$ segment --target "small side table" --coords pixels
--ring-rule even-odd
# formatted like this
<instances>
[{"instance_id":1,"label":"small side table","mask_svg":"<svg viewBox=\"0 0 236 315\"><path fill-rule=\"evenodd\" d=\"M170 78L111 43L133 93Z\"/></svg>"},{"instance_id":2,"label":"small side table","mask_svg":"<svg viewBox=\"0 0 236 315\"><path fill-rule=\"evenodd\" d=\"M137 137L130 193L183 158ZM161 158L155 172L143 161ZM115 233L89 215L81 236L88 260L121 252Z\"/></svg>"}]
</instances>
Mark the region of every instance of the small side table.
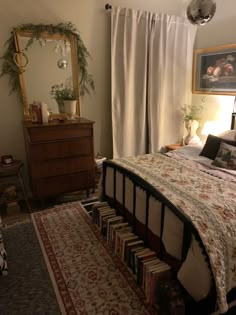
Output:
<instances>
[{"instance_id":1,"label":"small side table","mask_svg":"<svg viewBox=\"0 0 236 315\"><path fill-rule=\"evenodd\" d=\"M172 151L178 149L182 147L182 145L180 144L170 144L165 146L166 152Z\"/></svg>"},{"instance_id":2,"label":"small side table","mask_svg":"<svg viewBox=\"0 0 236 315\"><path fill-rule=\"evenodd\" d=\"M9 179L14 177L17 179L19 186L21 190L29 212L31 212L30 204L29 203L27 194L25 186L23 179L21 175L21 170L24 164L21 160L14 160L12 164L6 166L0 163L0 182L3 182L7 184L11 184L13 180Z\"/></svg>"}]
</instances>

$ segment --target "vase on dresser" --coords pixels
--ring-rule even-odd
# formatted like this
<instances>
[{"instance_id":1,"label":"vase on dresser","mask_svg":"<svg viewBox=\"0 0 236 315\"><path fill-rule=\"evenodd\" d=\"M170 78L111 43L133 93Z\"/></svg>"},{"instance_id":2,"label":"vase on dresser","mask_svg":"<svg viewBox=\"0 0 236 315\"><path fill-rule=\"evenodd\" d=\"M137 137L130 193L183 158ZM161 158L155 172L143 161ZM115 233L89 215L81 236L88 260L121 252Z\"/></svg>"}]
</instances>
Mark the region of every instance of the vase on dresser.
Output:
<instances>
[{"instance_id":1,"label":"vase on dresser","mask_svg":"<svg viewBox=\"0 0 236 315\"><path fill-rule=\"evenodd\" d=\"M72 120L76 119L75 118L76 110L77 101L75 100L64 100L64 107L67 118L67 119Z\"/></svg>"},{"instance_id":2,"label":"vase on dresser","mask_svg":"<svg viewBox=\"0 0 236 315\"><path fill-rule=\"evenodd\" d=\"M57 100L58 108L58 112L61 113L65 113L64 101L61 99L57 99L56 102Z\"/></svg>"},{"instance_id":3,"label":"vase on dresser","mask_svg":"<svg viewBox=\"0 0 236 315\"><path fill-rule=\"evenodd\" d=\"M187 134L185 138L184 137L184 142L186 145L193 144L198 144L200 141L200 139L196 132L199 126L199 122L198 121L193 119L188 119L190 120L185 120L185 127L187 131Z\"/></svg>"}]
</instances>

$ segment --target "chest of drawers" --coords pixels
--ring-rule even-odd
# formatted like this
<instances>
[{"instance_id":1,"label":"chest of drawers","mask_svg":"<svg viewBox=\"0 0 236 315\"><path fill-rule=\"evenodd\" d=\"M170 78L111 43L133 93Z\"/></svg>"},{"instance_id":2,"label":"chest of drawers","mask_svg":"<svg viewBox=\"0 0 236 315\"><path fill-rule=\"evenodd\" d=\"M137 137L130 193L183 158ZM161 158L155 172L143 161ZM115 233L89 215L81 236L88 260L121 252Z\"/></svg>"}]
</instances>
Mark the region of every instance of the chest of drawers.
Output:
<instances>
[{"instance_id":1,"label":"chest of drawers","mask_svg":"<svg viewBox=\"0 0 236 315\"><path fill-rule=\"evenodd\" d=\"M84 118L73 121L67 121L62 123L58 122L54 122L46 124L35 124L24 122L23 124L26 150L31 188L33 197L38 199L50 196L77 190L94 188L95 182L94 147L93 146L93 122Z\"/></svg>"}]
</instances>

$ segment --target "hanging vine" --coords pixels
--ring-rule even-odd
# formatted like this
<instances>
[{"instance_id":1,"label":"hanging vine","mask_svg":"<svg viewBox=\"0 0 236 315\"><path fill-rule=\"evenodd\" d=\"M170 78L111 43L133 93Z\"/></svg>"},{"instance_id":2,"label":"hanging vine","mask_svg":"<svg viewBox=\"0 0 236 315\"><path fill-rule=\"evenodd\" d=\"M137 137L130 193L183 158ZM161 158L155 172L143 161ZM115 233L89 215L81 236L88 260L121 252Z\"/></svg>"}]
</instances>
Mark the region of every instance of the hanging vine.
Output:
<instances>
[{"instance_id":1,"label":"hanging vine","mask_svg":"<svg viewBox=\"0 0 236 315\"><path fill-rule=\"evenodd\" d=\"M90 89L94 90L94 83L92 75L88 73L87 69L88 65L87 59L91 56L89 53L83 42L75 25L70 22L66 23L60 23L56 25L50 24L47 25L43 24L23 24L13 28L11 33L11 37L5 42L6 50L1 59L3 59L0 76L7 75L9 76L10 94L16 90L21 98L21 90L19 76L20 70L14 61L14 56L16 49L15 47L14 34L15 31L25 31L29 30L32 32L32 36L29 40L27 44L25 49L28 50L35 41L40 39L42 33L46 32L53 35L57 33L61 35L69 38L72 34L76 37L77 43L77 58L80 70L80 79L80 94L82 97L86 93L90 94Z\"/></svg>"}]
</instances>

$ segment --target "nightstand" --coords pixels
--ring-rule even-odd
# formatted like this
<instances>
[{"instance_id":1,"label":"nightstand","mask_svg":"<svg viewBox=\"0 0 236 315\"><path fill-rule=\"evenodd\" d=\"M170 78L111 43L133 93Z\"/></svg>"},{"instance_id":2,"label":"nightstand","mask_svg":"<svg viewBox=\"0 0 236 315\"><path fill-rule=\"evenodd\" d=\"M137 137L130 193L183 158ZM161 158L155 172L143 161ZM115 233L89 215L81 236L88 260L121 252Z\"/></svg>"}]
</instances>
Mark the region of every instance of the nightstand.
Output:
<instances>
[{"instance_id":1,"label":"nightstand","mask_svg":"<svg viewBox=\"0 0 236 315\"><path fill-rule=\"evenodd\" d=\"M167 152L181 148L183 146L180 144L170 144L165 146L166 152Z\"/></svg>"},{"instance_id":2,"label":"nightstand","mask_svg":"<svg viewBox=\"0 0 236 315\"><path fill-rule=\"evenodd\" d=\"M2 194L4 195L4 190L6 194L6 197L5 195L6 201L3 203L9 204L14 203L21 199L18 195L17 197L16 189L15 185L19 186L20 189L23 195L23 198L29 211L30 212L31 212L31 208L30 207L26 190L22 175L21 174L21 170L24 164L21 160L13 160L13 163L10 165L6 165L0 164L0 182L2 186L3 190ZM3 197L2 195L1 198ZM7 199L10 198L9 200Z\"/></svg>"}]
</instances>

